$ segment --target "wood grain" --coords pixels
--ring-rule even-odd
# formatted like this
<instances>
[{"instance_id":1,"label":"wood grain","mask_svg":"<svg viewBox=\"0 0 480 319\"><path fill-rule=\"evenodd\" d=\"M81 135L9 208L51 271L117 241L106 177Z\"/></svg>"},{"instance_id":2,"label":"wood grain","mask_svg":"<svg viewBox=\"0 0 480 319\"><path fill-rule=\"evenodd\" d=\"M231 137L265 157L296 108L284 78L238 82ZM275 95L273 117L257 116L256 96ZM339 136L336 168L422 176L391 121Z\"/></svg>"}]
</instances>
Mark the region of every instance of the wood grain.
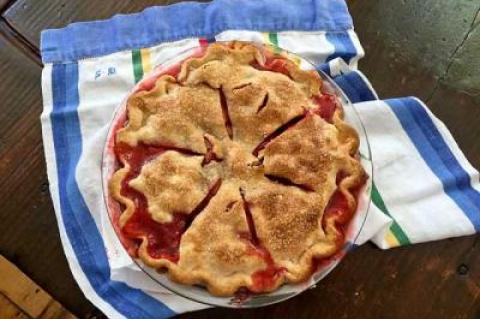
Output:
<instances>
[{"instance_id":1,"label":"wood grain","mask_svg":"<svg viewBox=\"0 0 480 319\"><path fill-rule=\"evenodd\" d=\"M0 0L0 12L1 12L5 11L8 7L14 0Z\"/></svg>"},{"instance_id":2,"label":"wood grain","mask_svg":"<svg viewBox=\"0 0 480 319\"><path fill-rule=\"evenodd\" d=\"M457 90L448 82L444 81L440 81L434 94L430 99L428 103L430 108L444 123L450 130L465 155L474 167L480 168L480 145L479 141L480 133L480 102L477 102L478 96L471 95L466 92Z\"/></svg>"},{"instance_id":3,"label":"wood grain","mask_svg":"<svg viewBox=\"0 0 480 319\"><path fill-rule=\"evenodd\" d=\"M5 308L11 313L5 313L3 318L11 318L26 316L31 318L40 319L72 319L76 318L40 287L32 281L10 262L0 255L0 274L2 274L2 279L0 282L0 306L3 302ZM13 308L17 308L18 311L13 311Z\"/></svg>"},{"instance_id":4,"label":"wood grain","mask_svg":"<svg viewBox=\"0 0 480 319\"><path fill-rule=\"evenodd\" d=\"M83 296L72 277L65 258L58 233L58 228L49 195L39 118L42 108L42 100L40 84L41 68L1 34L0 35L0 115L0 184L2 188L0 192L0 253L12 261L32 279L56 297L61 297L61 301L75 312L89 312L93 307ZM0 272L0 280L4 279Z\"/></svg>"},{"instance_id":5,"label":"wood grain","mask_svg":"<svg viewBox=\"0 0 480 319\"><path fill-rule=\"evenodd\" d=\"M0 318L5 319L30 319L24 312L13 303L6 297L2 294L0 292Z\"/></svg>"},{"instance_id":6,"label":"wood grain","mask_svg":"<svg viewBox=\"0 0 480 319\"><path fill-rule=\"evenodd\" d=\"M0 18L0 33L4 41L8 43L8 45L12 47L19 51L25 56L31 59L35 63L39 66L42 66L39 50L34 45L29 42L17 32L8 24L6 20Z\"/></svg>"},{"instance_id":7,"label":"wood grain","mask_svg":"<svg viewBox=\"0 0 480 319\"><path fill-rule=\"evenodd\" d=\"M40 30L45 28L62 27L70 22L107 18L117 13L137 12L152 4L164 4L170 1L141 0L131 1L106 0L101 2L90 0L55 0L49 1L17 0L2 14L10 29L0 28L0 43L0 109L0 184L0 251L13 261L42 287L80 317L101 316L79 291L68 269L59 239L56 223L48 194L38 117L41 110L40 69L35 62L35 50L28 52L30 45L38 48ZM381 0L349 0L350 9L354 19L356 30L366 51L366 57L360 61L360 67L366 74L382 97L415 95L427 100L431 109L449 128L467 157L476 167L480 167L480 121L480 106L478 100L478 72L472 72L470 65L480 65L480 56L476 53L478 34L478 23L471 25L479 7L478 1L420 0L387 1ZM368 243L353 252L324 280L317 287L281 304L259 309L247 310L211 309L179 316L179 318L364 318L480 318L480 237L472 236L382 251ZM18 40L12 30L22 36Z\"/></svg>"},{"instance_id":8,"label":"wood grain","mask_svg":"<svg viewBox=\"0 0 480 319\"><path fill-rule=\"evenodd\" d=\"M458 1L440 0L419 1L413 0L395 1L372 0L368 1L351 0L349 8L354 18L355 29L366 52L365 58L360 61L360 69L364 71L381 97L414 95L424 99L428 97L434 88L436 81L445 71L449 65L452 54L468 32L480 4L476 1Z\"/></svg>"}]
</instances>

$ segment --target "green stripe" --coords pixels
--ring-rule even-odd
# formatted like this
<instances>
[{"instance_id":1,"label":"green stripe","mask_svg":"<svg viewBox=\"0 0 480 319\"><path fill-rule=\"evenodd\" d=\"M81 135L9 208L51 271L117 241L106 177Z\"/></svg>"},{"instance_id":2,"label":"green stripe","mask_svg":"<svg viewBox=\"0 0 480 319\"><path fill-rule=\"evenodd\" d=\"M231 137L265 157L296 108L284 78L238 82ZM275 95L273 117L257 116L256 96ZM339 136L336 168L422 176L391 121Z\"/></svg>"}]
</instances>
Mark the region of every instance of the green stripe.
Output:
<instances>
[{"instance_id":1,"label":"green stripe","mask_svg":"<svg viewBox=\"0 0 480 319\"><path fill-rule=\"evenodd\" d=\"M277 33L269 33L269 41L276 46L278 46L278 40Z\"/></svg>"},{"instance_id":2,"label":"green stripe","mask_svg":"<svg viewBox=\"0 0 480 319\"><path fill-rule=\"evenodd\" d=\"M136 50L132 50L132 58L133 68L135 83L139 82L142 79L143 75L143 69L142 62L141 53L140 49L134 49Z\"/></svg>"},{"instance_id":3,"label":"green stripe","mask_svg":"<svg viewBox=\"0 0 480 319\"><path fill-rule=\"evenodd\" d=\"M389 212L375 184L376 183L372 183L372 188L371 197L374 204L385 214L392 218L393 222L390 228L393 234L401 245L406 245L411 243L409 239L405 233L401 228L399 225L393 218Z\"/></svg>"},{"instance_id":4,"label":"green stripe","mask_svg":"<svg viewBox=\"0 0 480 319\"><path fill-rule=\"evenodd\" d=\"M277 33L271 32L269 33L268 34L269 41L274 47L274 52L276 53L280 53L281 51L279 47L278 46L278 37Z\"/></svg>"}]
</instances>

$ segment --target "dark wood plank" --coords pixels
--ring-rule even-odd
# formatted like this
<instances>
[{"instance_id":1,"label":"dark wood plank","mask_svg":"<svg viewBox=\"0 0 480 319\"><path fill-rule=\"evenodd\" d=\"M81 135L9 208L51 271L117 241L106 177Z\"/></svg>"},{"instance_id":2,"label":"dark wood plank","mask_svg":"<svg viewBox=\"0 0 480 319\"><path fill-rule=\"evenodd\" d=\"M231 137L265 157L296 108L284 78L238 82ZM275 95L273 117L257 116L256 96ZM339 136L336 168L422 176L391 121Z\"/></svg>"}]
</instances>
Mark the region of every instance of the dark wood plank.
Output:
<instances>
[{"instance_id":1,"label":"dark wood plank","mask_svg":"<svg viewBox=\"0 0 480 319\"><path fill-rule=\"evenodd\" d=\"M480 131L480 104L478 96L471 95L464 91L459 91L453 86L459 83L452 84L449 80L439 81L438 87L428 104L430 108L448 127L466 156L475 168L480 168L480 145L479 141Z\"/></svg>"},{"instance_id":2,"label":"dark wood plank","mask_svg":"<svg viewBox=\"0 0 480 319\"><path fill-rule=\"evenodd\" d=\"M13 5L14 0L0 0L0 12L2 12L6 10L12 3Z\"/></svg>"},{"instance_id":3,"label":"dark wood plank","mask_svg":"<svg viewBox=\"0 0 480 319\"><path fill-rule=\"evenodd\" d=\"M88 313L94 308L85 299L73 279L68 267L59 238L57 225L49 195L43 151L39 116L42 109L42 99L40 85L41 68L0 34L0 95L2 99L0 105L0 182L2 186L0 193L0 253L13 262L25 273L47 291L56 297L60 297L63 304L76 313Z\"/></svg>"},{"instance_id":4,"label":"dark wood plank","mask_svg":"<svg viewBox=\"0 0 480 319\"><path fill-rule=\"evenodd\" d=\"M10 46L18 51L30 59L39 66L42 66L41 57L40 59L40 54L37 48L29 42L22 36L13 29L4 19L0 18L0 32L5 42Z\"/></svg>"},{"instance_id":5,"label":"dark wood plank","mask_svg":"<svg viewBox=\"0 0 480 319\"><path fill-rule=\"evenodd\" d=\"M181 1L177 0L144 0L128 1L104 0L100 3L94 0L76 0L72 1L58 0L45 1L25 0L17 0L4 14L4 16L10 24L30 41L38 47L40 36L40 31L47 28L57 28L62 27L71 22L99 19L106 19L118 13L127 13L138 12L149 6L158 5L166 5Z\"/></svg>"},{"instance_id":6,"label":"dark wood plank","mask_svg":"<svg viewBox=\"0 0 480 319\"><path fill-rule=\"evenodd\" d=\"M360 61L360 69L364 71L381 97L414 95L424 99L430 96L438 78L442 76L449 65L451 56L468 32L479 7L478 1L420 0L388 1L376 0L371 1L349 0L350 10L354 19L355 29L366 52L365 58Z\"/></svg>"},{"instance_id":7,"label":"dark wood plank","mask_svg":"<svg viewBox=\"0 0 480 319\"><path fill-rule=\"evenodd\" d=\"M473 102L480 106L480 71L480 61L479 57L480 47L480 10L478 10L476 19L472 23L470 30L458 47L456 53L449 66L448 70L442 79L442 83L448 83L448 85L458 91L463 92L470 96Z\"/></svg>"}]
</instances>

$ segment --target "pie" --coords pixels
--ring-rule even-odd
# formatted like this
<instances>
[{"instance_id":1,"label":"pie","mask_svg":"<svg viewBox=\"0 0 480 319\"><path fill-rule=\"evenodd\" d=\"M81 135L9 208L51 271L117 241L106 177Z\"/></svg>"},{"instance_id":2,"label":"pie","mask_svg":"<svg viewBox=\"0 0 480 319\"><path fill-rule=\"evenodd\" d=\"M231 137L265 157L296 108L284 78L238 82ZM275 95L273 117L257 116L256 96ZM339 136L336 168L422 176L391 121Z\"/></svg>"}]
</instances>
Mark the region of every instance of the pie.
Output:
<instances>
[{"instance_id":1,"label":"pie","mask_svg":"<svg viewBox=\"0 0 480 319\"><path fill-rule=\"evenodd\" d=\"M255 293L271 292L286 283L296 283L309 279L320 261L335 255L343 246L348 225L356 209L358 189L365 183L366 175L358 159L359 139L354 129L344 122L341 104L335 96L323 92L321 79L317 72L303 70L286 55L246 42L211 43L203 48L201 53L182 61L177 67L170 68L149 83L140 84L139 89L129 96L126 105L126 118L117 124L114 136L114 152L119 165L109 182L109 194L119 205L121 212L118 223L121 235L135 243L134 255L147 265L166 273L171 280L182 284L203 286L215 296L230 296L243 289Z\"/></svg>"}]
</instances>

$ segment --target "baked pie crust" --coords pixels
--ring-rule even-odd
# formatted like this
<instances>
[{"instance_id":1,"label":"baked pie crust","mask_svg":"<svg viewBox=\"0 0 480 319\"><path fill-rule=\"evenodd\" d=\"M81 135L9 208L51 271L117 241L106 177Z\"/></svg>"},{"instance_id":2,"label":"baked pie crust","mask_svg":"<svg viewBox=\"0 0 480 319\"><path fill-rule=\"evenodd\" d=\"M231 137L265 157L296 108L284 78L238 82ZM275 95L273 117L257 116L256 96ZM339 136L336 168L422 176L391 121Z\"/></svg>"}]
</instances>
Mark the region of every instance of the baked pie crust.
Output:
<instances>
[{"instance_id":1,"label":"baked pie crust","mask_svg":"<svg viewBox=\"0 0 480 319\"><path fill-rule=\"evenodd\" d=\"M322 92L322 80L316 72L302 70L287 57L249 43L234 42L210 44L199 57L193 57L182 62L178 71L159 76L153 84L132 94L127 101L127 119L115 132L114 151L120 166L109 182L110 195L123 207L118 223L123 236L137 242L137 256L146 264L159 270L166 270L169 277L178 283L204 285L212 295L229 296L244 288L256 293L273 291L284 283L297 283L309 278L319 260L330 257L339 251L344 241L344 231L356 208L356 190L365 183L366 175L357 157L359 141L355 130L344 122L342 108L335 97Z\"/></svg>"}]
</instances>

